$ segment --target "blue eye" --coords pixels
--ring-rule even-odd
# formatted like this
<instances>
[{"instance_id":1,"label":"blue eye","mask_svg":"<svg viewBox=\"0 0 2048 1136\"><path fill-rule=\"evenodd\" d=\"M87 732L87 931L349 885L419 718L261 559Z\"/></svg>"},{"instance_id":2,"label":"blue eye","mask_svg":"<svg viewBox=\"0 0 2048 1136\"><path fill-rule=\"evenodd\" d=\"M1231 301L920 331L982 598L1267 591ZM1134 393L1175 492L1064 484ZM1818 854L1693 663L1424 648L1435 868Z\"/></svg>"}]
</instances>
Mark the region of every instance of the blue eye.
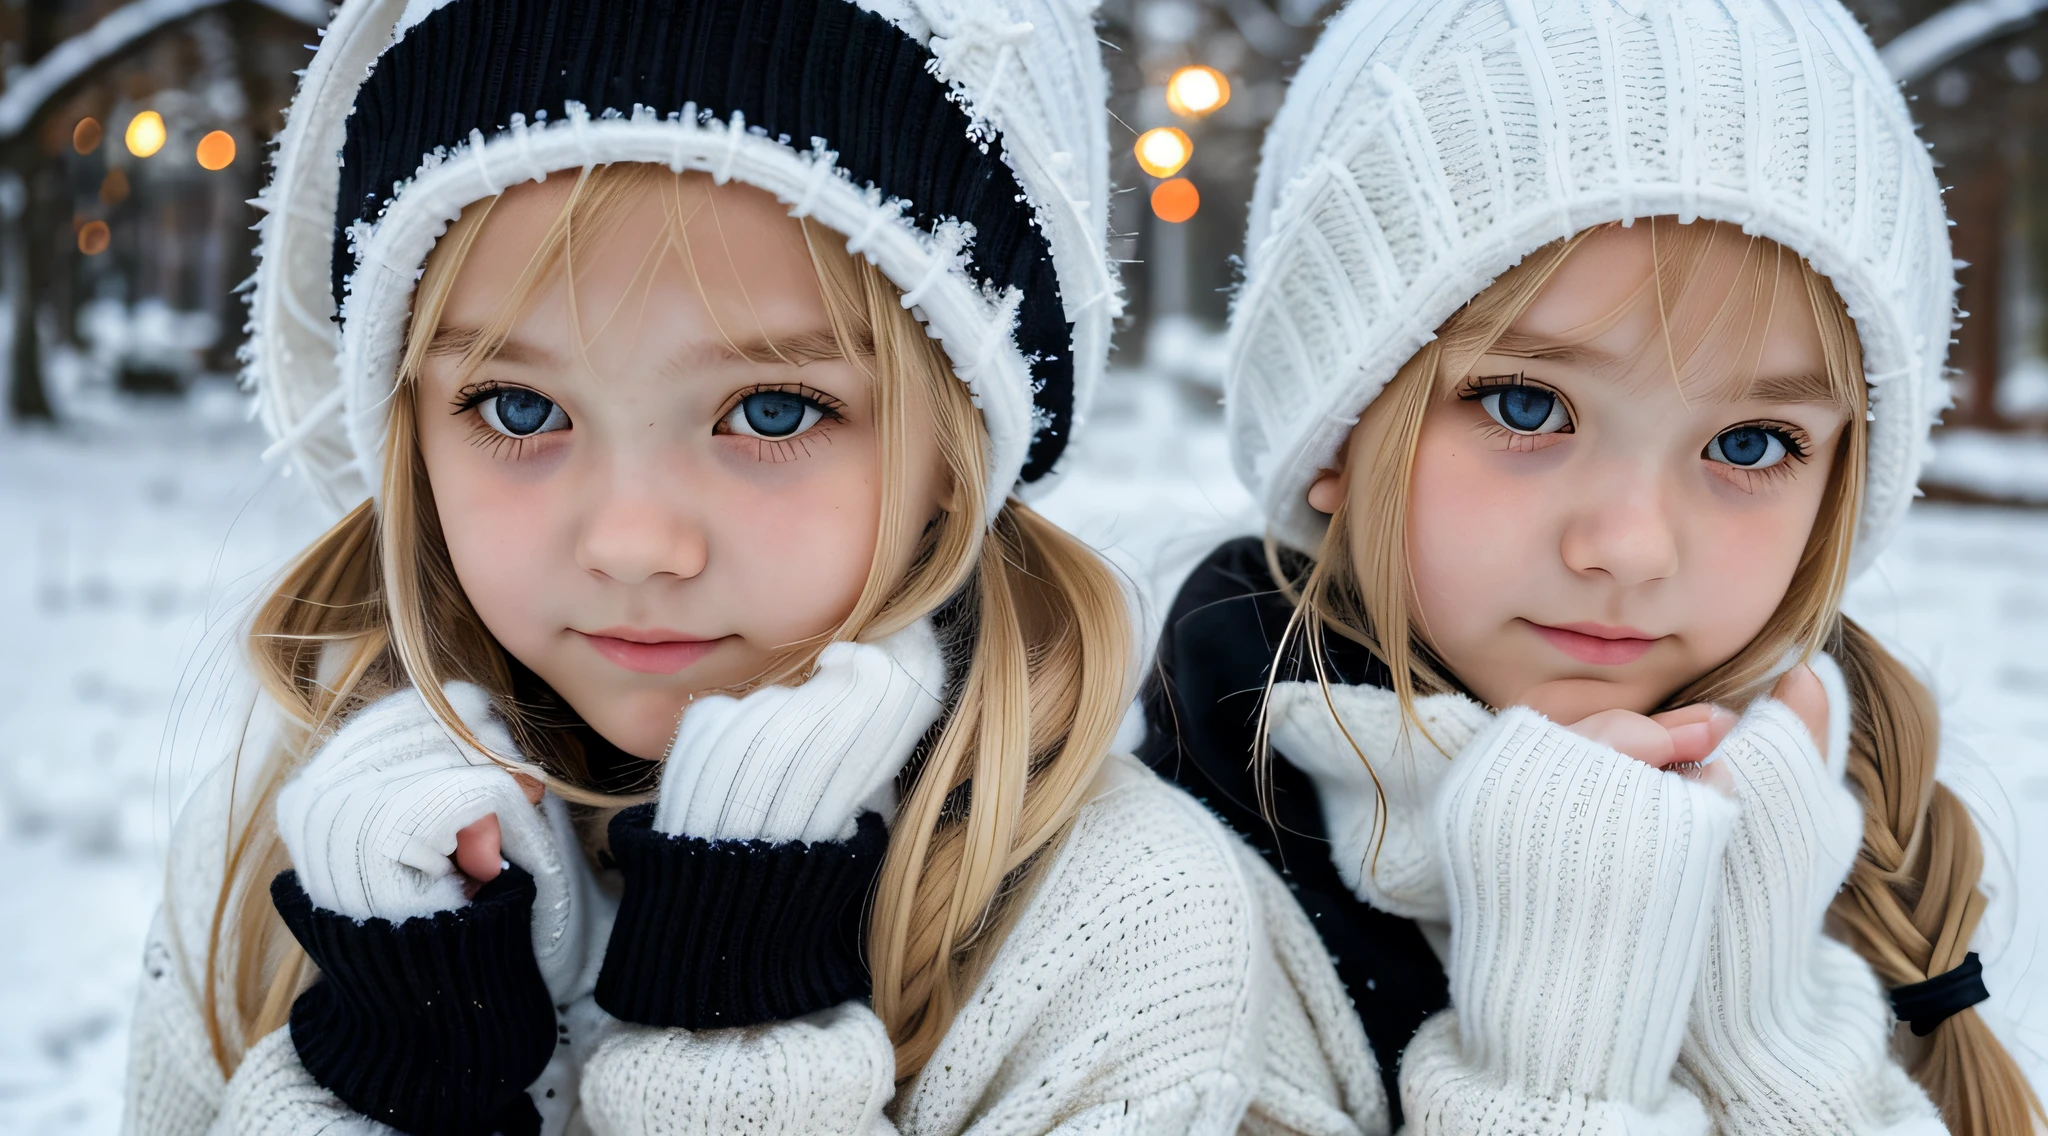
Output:
<instances>
[{"instance_id":1,"label":"blue eye","mask_svg":"<svg viewBox=\"0 0 2048 1136\"><path fill-rule=\"evenodd\" d=\"M797 394L783 391L758 391L744 397L725 420L724 425L732 433L770 439L780 439L794 436L812 428L825 415L825 408L814 401Z\"/></svg>"},{"instance_id":2,"label":"blue eye","mask_svg":"<svg viewBox=\"0 0 2048 1136\"><path fill-rule=\"evenodd\" d=\"M1570 427L1571 421L1562 401L1554 391L1531 385L1516 385L1495 389L1480 395L1478 401L1495 422L1519 434L1544 434L1560 432Z\"/></svg>"},{"instance_id":3,"label":"blue eye","mask_svg":"<svg viewBox=\"0 0 2048 1136\"><path fill-rule=\"evenodd\" d=\"M531 390L509 387L500 389L477 403L478 410L485 423L499 433L516 439L568 428L570 420L555 402Z\"/></svg>"},{"instance_id":4,"label":"blue eye","mask_svg":"<svg viewBox=\"0 0 2048 1136\"><path fill-rule=\"evenodd\" d=\"M1709 443L1704 456L1711 460L1747 469L1763 469L1779 465L1790 453L1783 437L1776 432L1760 426L1749 425L1735 427L1720 434Z\"/></svg>"}]
</instances>

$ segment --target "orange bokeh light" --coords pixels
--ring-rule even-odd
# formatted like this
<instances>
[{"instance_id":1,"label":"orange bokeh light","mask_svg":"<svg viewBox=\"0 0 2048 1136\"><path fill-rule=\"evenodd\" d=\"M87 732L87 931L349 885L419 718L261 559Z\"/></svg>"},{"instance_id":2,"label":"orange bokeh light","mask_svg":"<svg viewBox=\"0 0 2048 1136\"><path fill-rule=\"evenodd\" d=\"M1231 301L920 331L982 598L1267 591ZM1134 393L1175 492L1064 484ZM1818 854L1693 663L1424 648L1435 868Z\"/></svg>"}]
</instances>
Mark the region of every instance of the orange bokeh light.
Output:
<instances>
[{"instance_id":1,"label":"orange bokeh light","mask_svg":"<svg viewBox=\"0 0 2048 1136\"><path fill-rule=\"evenodd\" d=\"M1161 220L1171 223L1183 223L1197 214L1200 204L1200 195L1194 184L1189 179L1176 177L1162 183L1153 190L1150 200L1153 211Z\"/></svg>"},{"instance_id":2,"label":"orange bokeh light","mask_svg":"<svg viewBox=\"0 0 2048 1136\"><path fill-rule=\"evenodd\" d=\"M1146 174L1156 178L1173 177L1192 157L1192 141L1185 132L1173 127L1160 127L1148 130L1139 136L1134 147L1134 152L1141 168Z\"/></svg>"},{"instance_id":3,"label":"orange bokeh light","mask_svg":"<svg viewBox=\"0 0 2048 1136\"><path fill-rule=\"evenodd\" d=\"M196 153L198 164L209 171L217 171L225 168L234 161L236 154L236 145L232 136L224 130L216 130L204 136L197 144Z\"/></svg>"},{"instance_id":4,"label":"orange bokeh light","mask_svg":"<svg viewBox=\"0 0 2048 1136\"><path fill-rule=\"evenodd\" d=\"M72 139L74 150L81 155L88 155L95 151L103 139L104 131L101 123L95 118L88 116L80 120L74 128Z\"/></svg>"},{"instance_id":5,"label":"orange bokeh light","mask_svg":"<svg viewBox=\"0 0 2048 1136\"><path fill-rule=\"evenodd\" d=\"M110 229L104 221L95 220L87 223L78 230L77 243L79 251L86 256L95 256L105 251L110 243Z\"/></svg>"},{"instance_id":6,"label":"orange bokeh light","mask_svg":"<svg viewBox=\"0 0 2048 1136\"><path fill-rule=\"evenodd\" d=\"M1231 92L1228 79L1216 68L1200 65L1192 65L1176 70L1166 84L1165 97L1170 111L1183 117L1198 118L1218 110L1229 101Z\"/></svg>"}]
</instances>

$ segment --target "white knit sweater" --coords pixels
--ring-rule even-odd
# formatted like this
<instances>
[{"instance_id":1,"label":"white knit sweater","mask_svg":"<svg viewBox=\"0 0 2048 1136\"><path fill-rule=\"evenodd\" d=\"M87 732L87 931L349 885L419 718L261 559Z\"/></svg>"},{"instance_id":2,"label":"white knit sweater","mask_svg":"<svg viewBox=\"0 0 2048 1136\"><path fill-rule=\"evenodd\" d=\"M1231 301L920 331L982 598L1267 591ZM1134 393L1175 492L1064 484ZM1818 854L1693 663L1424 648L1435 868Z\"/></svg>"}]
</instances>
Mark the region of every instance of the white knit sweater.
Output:
<instances>
[{"instance_id":1,"label":"white knit sweater","mask_svg":"<svg viewBox=\"0 0 2048 1136\"><path fill-rule=\"evenodd\" d=\"M1839 1136L1933 1136L1945 1131L1931 1103L1889 1054L1892 1014L1869 967L1850 950L1821 937L1818 907L1806 944L1790 918L1769 927L1800 960L1793 966L1753 941L1729 942L1726 902L1774 868L1753 852L1759 840L1786 840L1746 784L1735 802L1621 756L1517 708L1496 717L1458 694L1421 699L1416 709L1428 736L1406 727L1393 692L1367 687L1277 683L1269 710L1274 748L1315 782L1338 871L1362 900L1417 920L1450 973L1453 1007L1425 1023L1402 1056L1401 1088L1411 1134L1628 1133L1652 1136L1751 1133ZM1825 765L1788 712L1772 703L1745 718L1736 738L1781 745L1805 777L1767 787L1795 818L1846 807L1850 855L1860 834L1860 809L1841 785L1846 730L1836 729ZM1729 966L1759 972L1739 1005L1723 1007L1701 992L1726 986ZM1832 722L1848 722L1845 690L1827 679ZM1690 1025L1694 1046L1681 1061L1679 1032ZM1743 855L1721 852L1731 833ZM1716 1022L1742 1022L1738 1038Z\"/></svg>"},{"instance_id":2,"label":"white knit sweater","mask_svg":"<svg viewBox=\"0 0 2048 1136\"><path fill-rule=\"evenodd\" d=\"M896 1092L890 1046L878 1018L858 1002L774 1027L696 1032L621 1024L583 998L563 1014L572 1043L532 1090L550 1131L612 1136L683 1132L1120 1133L1291 1132L1351 1136L1388 1130L1383 1089L1366 1039L1315 932L1278 878L1200 805L1126 757L1113 759L932 1058L918 1077ZM205 1030L200 992L207 931L220 880L230 781L220 772L197 791L173 835L166 904L149 937L134 1029L125 1129L134 1134L388 1132L346 1108L304 1073L284 1029L256 1041L231 1080L218 1073Z\"/></svg>"}]
</instances>

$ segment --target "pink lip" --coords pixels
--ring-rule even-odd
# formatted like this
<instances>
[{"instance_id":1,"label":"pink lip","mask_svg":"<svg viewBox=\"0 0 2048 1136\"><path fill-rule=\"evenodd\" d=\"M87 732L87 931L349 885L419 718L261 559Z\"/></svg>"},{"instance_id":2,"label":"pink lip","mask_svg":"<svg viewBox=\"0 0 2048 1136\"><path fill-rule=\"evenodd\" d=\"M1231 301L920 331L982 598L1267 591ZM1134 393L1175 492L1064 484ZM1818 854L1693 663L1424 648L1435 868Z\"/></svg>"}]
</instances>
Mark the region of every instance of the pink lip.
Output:
<instances>
[{"instance_id":1,"label":"pink lip","mask_svg":"<svg viewBox=\"0 0 2048 1136\"><path fill-rule=\"evenodd\" d=\"M697 639L669 630L614 627L597 632L579 632L599 654L622 668L643 674L674 674L692 665L716 648L724 639Z\"/></svg>"},{"instance_id":2,"label":"pink lip","mask_svg":"<svg viewBox=\"0 0 2048 1136\"><path fill-rule=\"evenodd\" d=\"M1535 623L1531 620L1530 625L1551 644L1580 662L1597 665L1616 666L1632 663L1644 656L1662 637L1650 635L1637 629L1586 622L1552 626Z\"/></svg>"}]
</instances>

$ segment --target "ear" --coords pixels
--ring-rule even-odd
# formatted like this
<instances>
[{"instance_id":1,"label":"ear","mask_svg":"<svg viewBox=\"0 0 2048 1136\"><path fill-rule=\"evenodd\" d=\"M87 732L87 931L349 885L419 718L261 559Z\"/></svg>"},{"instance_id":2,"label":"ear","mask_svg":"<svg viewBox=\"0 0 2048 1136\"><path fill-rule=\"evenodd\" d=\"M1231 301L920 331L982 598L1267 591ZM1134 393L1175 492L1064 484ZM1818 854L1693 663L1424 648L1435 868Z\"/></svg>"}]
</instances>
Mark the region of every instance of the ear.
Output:
<instances>
[{"instance_id":1,"label":"ear","mask_svg":"<svg viewBox=\"0 0 2048 1136\"><path fill-rule=\"evenodd\" d=\"M1348 495L1348 464L1345 460L1349 449L1348 445L1338 453L1337 467L1321 469L1306 491L1306 499L1310 507L1326 515L1333 515Z\"/></svg>"}]
</instances>

